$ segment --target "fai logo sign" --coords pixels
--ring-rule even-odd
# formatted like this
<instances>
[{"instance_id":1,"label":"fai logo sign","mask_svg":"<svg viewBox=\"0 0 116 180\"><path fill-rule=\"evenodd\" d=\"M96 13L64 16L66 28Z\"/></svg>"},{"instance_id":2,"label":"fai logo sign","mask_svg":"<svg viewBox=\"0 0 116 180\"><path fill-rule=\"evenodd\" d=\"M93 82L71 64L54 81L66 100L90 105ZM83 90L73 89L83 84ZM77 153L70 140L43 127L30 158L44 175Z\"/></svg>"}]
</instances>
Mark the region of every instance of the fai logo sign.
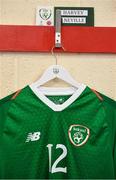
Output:
<instances>
[{"instance_id":1,"label":"fai logo sign","mask_svg":"<svg viewBox=\"0 0 116 180\"><path fill-rule=\"evenodd\" d=\"M44 20L48 20L50 18L52 13L50 9L42 8L39 10L39 13L40 17Z\"/></svg>"},{"instance_id":2,"label":"fai logo sign","mask_svg":"<svg viewBox=\"0 0 116 180\"><path fill-rule=\"evenodd\" d=\"M81 146L86 143L88 139L90 134L90 130L86 127L82 125L76 124L78 125L72 125L70 126L68 134L69 134L69 138L72 144L76 146Z\"/></svg>"}]
</instances>

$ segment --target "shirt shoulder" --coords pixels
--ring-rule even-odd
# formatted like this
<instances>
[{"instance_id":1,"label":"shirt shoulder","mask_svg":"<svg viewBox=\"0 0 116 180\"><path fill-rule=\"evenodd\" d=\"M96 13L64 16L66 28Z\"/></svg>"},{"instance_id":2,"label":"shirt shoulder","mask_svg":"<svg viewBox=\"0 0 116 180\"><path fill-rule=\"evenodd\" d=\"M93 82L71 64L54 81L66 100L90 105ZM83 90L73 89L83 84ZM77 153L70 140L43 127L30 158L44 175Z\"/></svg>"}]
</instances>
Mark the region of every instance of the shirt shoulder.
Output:
<instances>
[{"instance_id":1,"label":"shirt shoulder","mask_svg":"<svg viewBox=\"0 0 116 180\"><path fill-rule=\"evenodd\" d=\"M8 112L11 105L13 101L14 98L15 100L16 95L17 97L18 91L15 92L1 99L0 100L0 132L2 132L5 122L7 115Z\"/></svg>"},{"instance_id":2,"label":"shirt shoulder","mask_svg":"<svg viewBox=\"0 0 116 180\"><path fill-rule=\"evenodd\" d=\"M105 95L100 93L100 94L103 99L103 106L107 116L107 120L109 124L109 128L110 126L112 130L113 135L114 134L116 140L116 101Z\"/></svg>"},{"instance_id":3,"label":"shirt shoulder","mask_svg":"<svg viewBox=\"0 0 116 180\"><path fill-rule=\"evenodd\" d=\"M103 99L103 101L104 105L108 108L111 108L112 110L116 110L116 101L113 99L112 99L109 97L101 93L99 93Z\"/></svg>"}]
</instances>

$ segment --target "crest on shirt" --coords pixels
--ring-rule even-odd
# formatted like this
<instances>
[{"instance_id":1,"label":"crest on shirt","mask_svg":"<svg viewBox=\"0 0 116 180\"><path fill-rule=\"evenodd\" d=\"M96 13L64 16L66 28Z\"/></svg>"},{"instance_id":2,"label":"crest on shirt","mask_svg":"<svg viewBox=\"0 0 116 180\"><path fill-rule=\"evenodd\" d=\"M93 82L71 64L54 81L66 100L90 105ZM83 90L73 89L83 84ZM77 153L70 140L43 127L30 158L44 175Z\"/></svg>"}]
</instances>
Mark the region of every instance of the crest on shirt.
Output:
<instances>
[{"instance_id":1,"label":"crest on shirt","mask_svg":"<svg viewBox=\"0 0 116 180\"><path fill-rule=\"evenodd\" d=\"M68 132L69 138L72 144L76 146L81 146L86 143L90 135L90 131L89 128L88 128L85 126L77 124L73 125L71 125Z\"/></svg>"}]
</instances>

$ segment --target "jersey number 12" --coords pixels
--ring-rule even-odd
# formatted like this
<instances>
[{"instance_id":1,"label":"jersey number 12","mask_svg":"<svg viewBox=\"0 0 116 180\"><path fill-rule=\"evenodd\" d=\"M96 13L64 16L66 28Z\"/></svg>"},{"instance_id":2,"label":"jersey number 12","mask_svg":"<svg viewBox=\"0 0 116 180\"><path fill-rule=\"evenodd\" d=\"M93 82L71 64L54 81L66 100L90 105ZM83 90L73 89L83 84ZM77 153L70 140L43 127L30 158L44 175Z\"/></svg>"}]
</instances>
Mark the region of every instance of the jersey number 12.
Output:
<instances>
[{"instance_id":1,"label":"jersey number 12","mask_svg":"<svg viewBox=\"0 0 116 180\"><path fill-rule=\"evenodd\" d=\"M60 172L67 173L67 167L57 167L58 163L64 159L66 157L67 153L67 148L62 144L58 144L56 145L56 149L60 148L61 149L63 150L62 154L59 156L53 164L53 166L51 161L53 160L51 160L52 158L52 150L53 144L48 144L47 147L48 147L49 161L49 172L53 173Z\"/></svg>"}]
</instances>

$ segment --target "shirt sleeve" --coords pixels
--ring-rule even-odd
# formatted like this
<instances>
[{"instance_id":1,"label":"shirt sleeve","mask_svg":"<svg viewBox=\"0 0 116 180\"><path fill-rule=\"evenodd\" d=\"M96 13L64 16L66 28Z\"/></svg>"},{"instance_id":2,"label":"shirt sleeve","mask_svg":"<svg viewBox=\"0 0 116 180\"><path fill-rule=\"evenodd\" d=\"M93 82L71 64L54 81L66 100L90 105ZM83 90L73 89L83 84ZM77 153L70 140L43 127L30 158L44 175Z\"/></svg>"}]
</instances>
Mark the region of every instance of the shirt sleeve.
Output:
<instances>
[{"instance_id":1,"label":"shirt sleeve","mask_svg":"<svg viewBox=\"0 0 116 180\"><path fill-rule=\"evenodd\" d=\"M115 129L115 133L114 144L114 167L115 177L116 179L116 105L115 107L114 120L115 121L114 125Z\"/></svg>"},{"instance_id":2,"label":"shirt sleeve","mask_svg":"<svg viewBox=\"0 0 116 180\"><path fill-rule=\"evenodd\" d=\"M10 105L12 101L11 99L14 94L15 93L12 94L8 96L7 96L0 100L0 137L3 131L4 125L6 119L7 113L9 109Z\"/></svg>"},{"instance_id":3,"label":"shirt sleeve","mask_svg":"<svg viewBox=\"0 0 116 180\"><path fill-rule=\"evenodd\" d=\"M112 129L112 140L111 140L113 145L112 150L113 148L113 156L112 154L113 158L114 169L115 177L116 180L116 101L108 97L103 94L100 93L104 100L104 106L106 110L108 117L108 123L113 125L111 125Z\"/></svg>"}]
</instances>

